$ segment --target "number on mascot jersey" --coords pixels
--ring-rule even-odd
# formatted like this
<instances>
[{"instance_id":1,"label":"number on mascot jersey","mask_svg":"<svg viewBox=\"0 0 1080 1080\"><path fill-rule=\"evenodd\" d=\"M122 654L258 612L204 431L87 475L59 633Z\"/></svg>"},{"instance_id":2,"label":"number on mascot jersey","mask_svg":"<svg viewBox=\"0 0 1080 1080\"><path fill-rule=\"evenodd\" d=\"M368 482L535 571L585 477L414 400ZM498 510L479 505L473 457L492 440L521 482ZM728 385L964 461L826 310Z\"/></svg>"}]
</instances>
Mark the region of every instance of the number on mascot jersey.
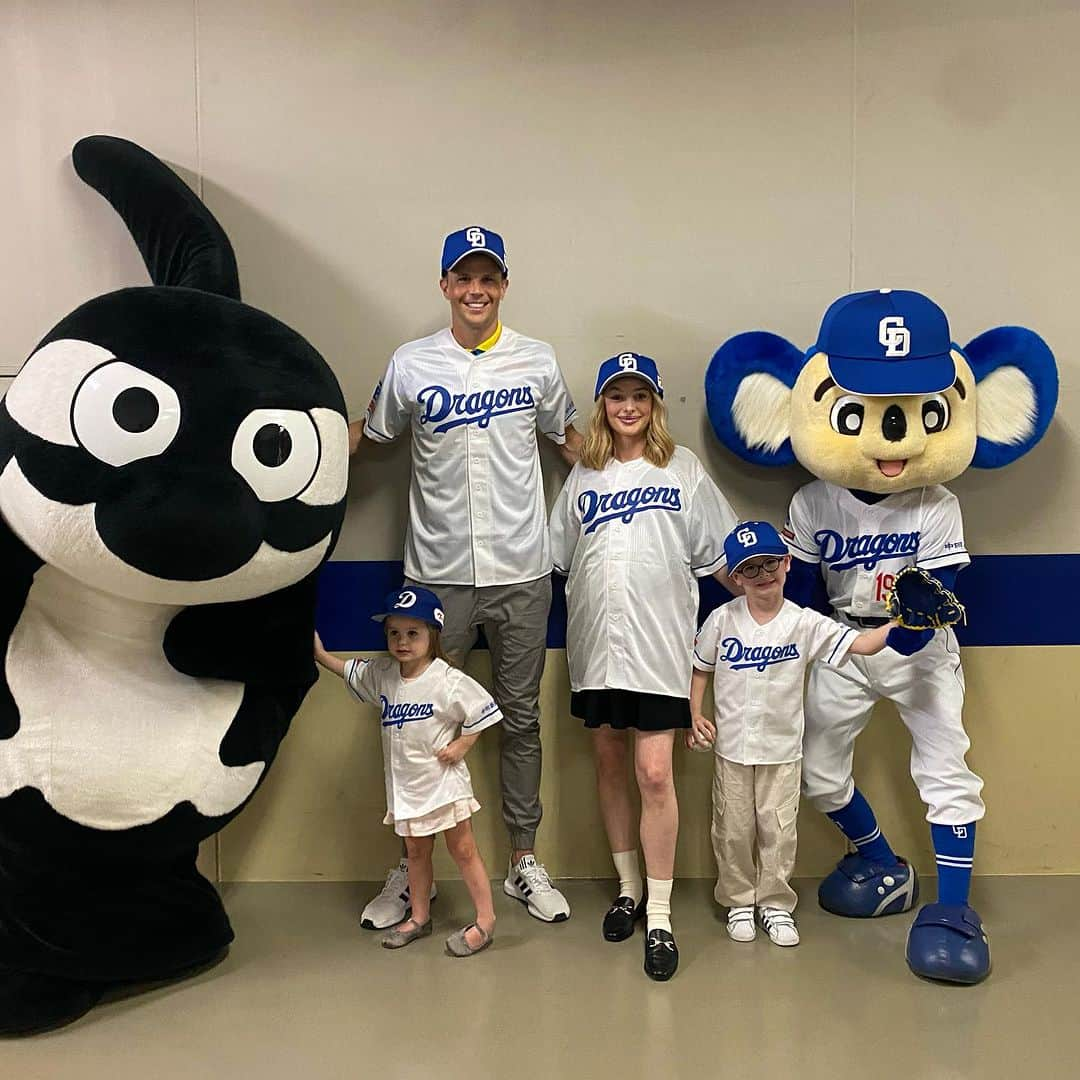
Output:
<instances>
[{"instance_id":1,"label":"number on mascot jersey","mask_svg":"<svg viewBox=\"0 0 1080 1080\"><path fill-rule=\"evenodd\" d=\"M876 584L876 593L875 597L876 601L882 603L886 602L888 596L892 591L894 584L895 574L882 572L877 575L875 580Z\"/></svg>"}]
</instances>

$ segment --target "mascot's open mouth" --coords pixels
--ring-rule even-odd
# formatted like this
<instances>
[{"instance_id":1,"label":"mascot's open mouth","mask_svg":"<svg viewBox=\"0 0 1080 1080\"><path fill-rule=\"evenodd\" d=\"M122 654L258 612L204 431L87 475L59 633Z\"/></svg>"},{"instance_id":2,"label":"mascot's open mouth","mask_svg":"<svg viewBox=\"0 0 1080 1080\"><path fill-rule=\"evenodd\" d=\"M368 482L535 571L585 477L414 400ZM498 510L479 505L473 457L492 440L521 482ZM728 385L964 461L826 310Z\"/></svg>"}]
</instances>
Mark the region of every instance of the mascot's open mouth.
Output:
<instances>
[{"instance_id":1,"label":"mascot's open mouth","mask_svg":"<svg viewBox=\"0 0 1080 1080\"><path fill-rule=\"evenodd\" d=\"M877 459L877 465L880 472L887 477L894 478L900 475L903 471L906 465L906 459L894 460L887 460Z\"/></svg>"}]
</instances>

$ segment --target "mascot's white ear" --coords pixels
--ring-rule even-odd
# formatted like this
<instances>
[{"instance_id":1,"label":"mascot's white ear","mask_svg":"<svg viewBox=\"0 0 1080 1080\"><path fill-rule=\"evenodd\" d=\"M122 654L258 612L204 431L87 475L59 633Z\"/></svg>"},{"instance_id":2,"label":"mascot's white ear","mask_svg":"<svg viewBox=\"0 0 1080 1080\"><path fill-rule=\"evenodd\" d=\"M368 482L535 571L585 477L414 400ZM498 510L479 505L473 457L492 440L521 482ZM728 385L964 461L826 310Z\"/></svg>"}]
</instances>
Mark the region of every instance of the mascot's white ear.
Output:
<instances>
[{"instance_id":1,"label":"mascot's white ear","mask_svg":"<svg viewBox=\"0 0 1080 1080\"><path fill-rule=\"evenodd\" d=\"M978 384L977 413L977 437L999 444L1014 445L1029 441L1035 430L1038 411L1034 386L1026 374L1017 367L1007 366L992 371Z\"/></svg>"},{"instance_id":2,"label":"mascot's white ear","mask_svg":"<svg viewBox=\"0 0 1080 1080\"><path fill-rule=\"evenodd\" d=\"M792 389L775 376L762 372L755 372L742 379L738 384L731 410L734 426L741 439L750 450L762 450L774 455L790 437L790 416Z\"/></svg>"},{"instance_id":3,"label":"mascot's white ear","mask_svg":"<svg viewBox=\"0 0 1080 1080\"><path fill-rule=\"evenodd\" d=\"M1006 326L988 330L969 343L964 352L976 380L977 408L977 442L973 465L982 468L996 468L1010 463L1029 451L1043 436L1054 414L1058 396L1058 373L1055 358L1046 343L1035 333L1022 327Z\"/></svg>"},{"instance_id":4,"label":"mascot's white ear","mask_svg":"<svg viewBox=\"0 0 1080 1080\"><path fill-rule=\"evenodd\" d=\"M705 379L707 411L712 426L719 440L736 455L754 464L776 466L794 464L795 458L790 441L791 392L805 361L805 354L791 343L773 333L754 331L735 336L720 346L711 360Z\"/></svg>"}]
</instances>

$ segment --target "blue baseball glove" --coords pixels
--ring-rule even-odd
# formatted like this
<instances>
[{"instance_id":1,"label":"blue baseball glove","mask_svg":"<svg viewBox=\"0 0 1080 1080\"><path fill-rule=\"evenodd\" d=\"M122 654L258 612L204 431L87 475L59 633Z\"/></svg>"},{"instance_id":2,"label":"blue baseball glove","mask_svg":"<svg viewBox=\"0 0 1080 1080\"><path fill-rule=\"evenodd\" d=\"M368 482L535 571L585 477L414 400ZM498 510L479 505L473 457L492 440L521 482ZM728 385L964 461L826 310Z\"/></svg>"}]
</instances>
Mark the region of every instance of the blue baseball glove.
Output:
<instances>
[{"instance_id":1,"label":"blue baseball glove","mask_svg":"<svg viewBox=\"0 0 1080 1080\"><path fill-rule=\"evenodd\" d=\"M954 594L928 572L917 567L909 566L901 570L896 576L886 603L888 616L898 621L899 625L910 630L943 629L966 619L965 609Z\"/></svg>"}]
</instances>

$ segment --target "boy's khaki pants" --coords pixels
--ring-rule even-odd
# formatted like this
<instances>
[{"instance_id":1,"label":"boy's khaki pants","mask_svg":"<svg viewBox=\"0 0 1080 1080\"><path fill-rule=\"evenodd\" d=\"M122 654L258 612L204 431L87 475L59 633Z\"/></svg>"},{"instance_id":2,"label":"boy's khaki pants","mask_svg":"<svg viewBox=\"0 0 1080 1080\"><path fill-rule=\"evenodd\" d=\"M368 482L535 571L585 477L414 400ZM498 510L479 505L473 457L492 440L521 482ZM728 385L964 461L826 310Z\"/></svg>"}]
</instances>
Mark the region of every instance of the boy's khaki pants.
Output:
<instances>
[{"instance_id":1,"label":"boy's khaki pants","mask_svg":"<svg viewBox=\"0 0 1080 1080\"><path fill-rule=\"evenodd\" d=\"M727 907L755 906L777 908L790 912L796 907L797 896L788 883L794 868L797 843L796 823L799 801L801 761L775 765L741 765L715 754L713 793L712 844L718 867L718 880L714 893L717 903Z\"/></svg>"}]
</instances>

